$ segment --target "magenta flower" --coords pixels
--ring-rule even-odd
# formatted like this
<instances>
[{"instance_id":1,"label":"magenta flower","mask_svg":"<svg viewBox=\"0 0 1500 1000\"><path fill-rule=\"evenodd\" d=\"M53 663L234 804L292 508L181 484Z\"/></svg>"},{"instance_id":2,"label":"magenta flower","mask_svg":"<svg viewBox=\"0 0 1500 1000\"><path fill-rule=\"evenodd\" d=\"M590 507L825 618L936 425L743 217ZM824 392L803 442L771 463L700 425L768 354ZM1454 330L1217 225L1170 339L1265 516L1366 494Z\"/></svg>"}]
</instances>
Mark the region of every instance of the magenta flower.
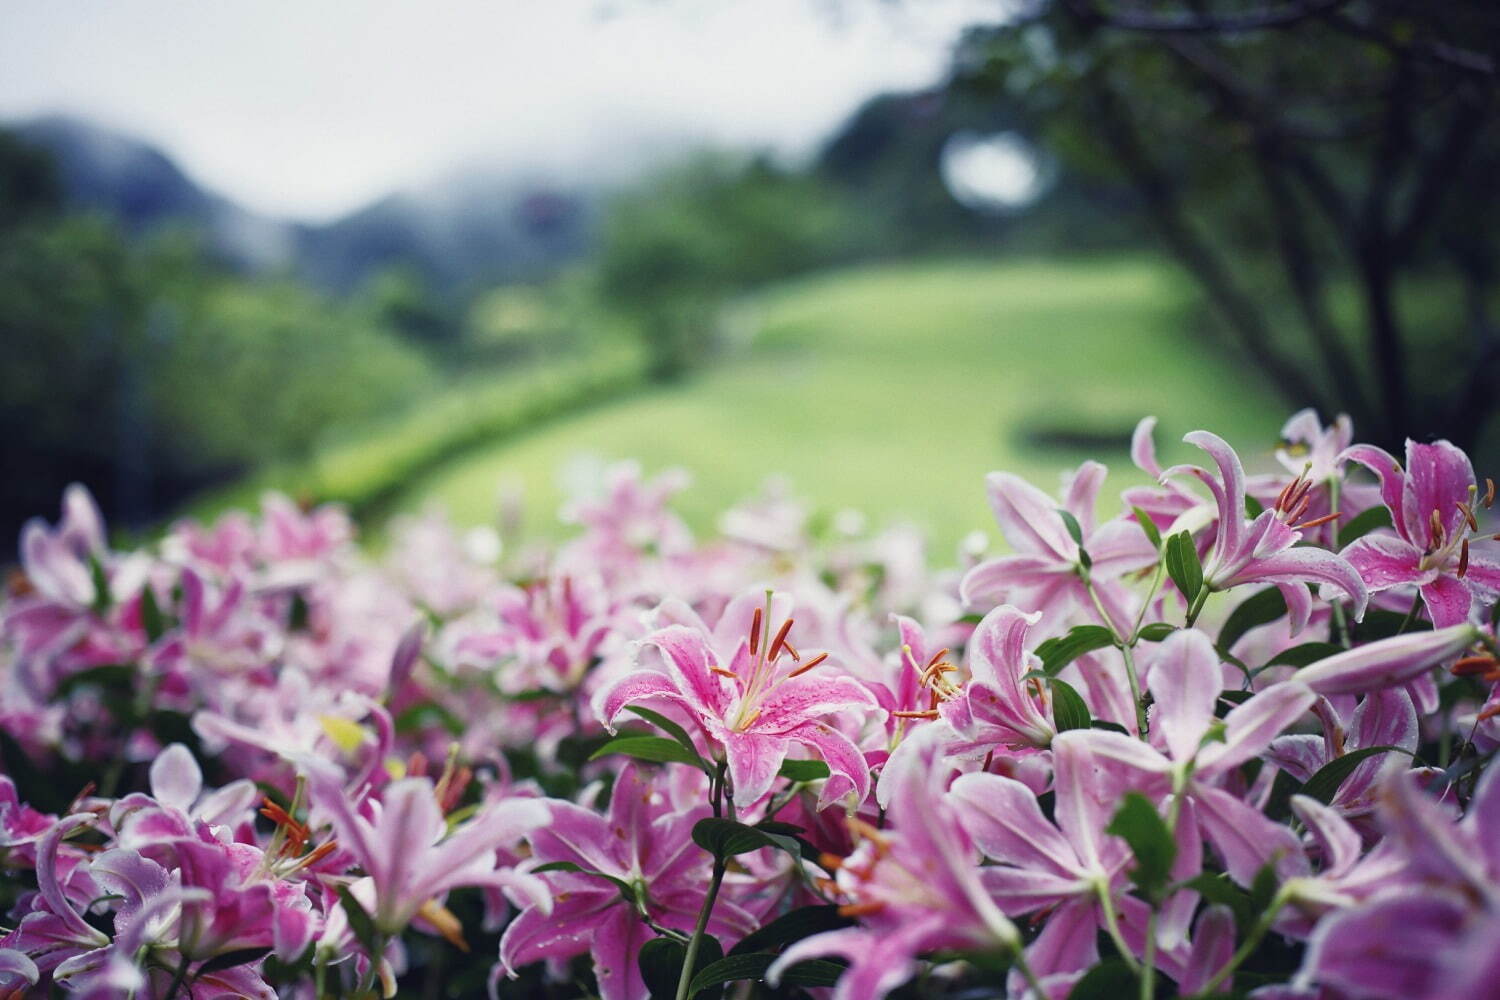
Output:
<instances>
[{"instance_id":1,"label":"magenta flower","mask_svg":"<svg viewBox=\"0 0 1500 1000\"><path fill-rule=\"evenodd\" d=\"M1319 661L1297 672L1296 681L1323 695L1354 694L1383 689L1413 680L1434 666L1459 656L1482 638L1478 627L1461 623L1444 628L1404 634L1362 645Z\"/></svg>"},{"instance_id":2,"label":"magenta flower","mask_svg":"<svg viewBox=\"0 0 1500 1000\"><path fill-rule=\"evenodd\" d=\"M1078 973L1098 961L1097 935L1108 927L1102 904L1107 903L1119 915L1125 940L1137 953L1144 947L1147 905L1128 894L1127 869L1133 858L1125 842L1104 832L1112 817L1111 806L1132 783L1132 774L1092 755L1087 742L1063 736L1055 743L1055 824L1044 816L1032 790L1012 779L985 773L966 774L955 781L950 795L980 851L998 864L981 869L980 880L1002 910L1011 917L1042 911L1049 912L1044 930L1026 951L1032 970L1043 980ZM1168 918L1159 926L1159 960L1174 976L1180 973L1185 956L1183 937L1197 900L1193 894L1181 893L1167 903ZM1179 850L1173 877L1190 878L1201 869L1202 849L1189 804L1178 827Z\"/></svg>"},{"instance_id":3,"label":"magenta flower","mask_svg":"<svg viewBox=\"0 0 1500 1000\"><path fill-rule=\"evenodd\" d=\"M757 608L748 633L726 658L714 649L710 636L700 629L677 625L660 629L644 640L662 651L668 673L644 669L625 675L600 692L594 703L597 716L610 729L627 705L656 700L681 706L701 728L713 748L727 762L736 806L748 807L769 791L790 748L799 745L816 751L831 769L820 798L824 805L852 792L860 802L869 794L869 769L862 753L849 737L824 719L830 714L854 710L880 710L874 695L855 679L819 669L827 654L804 658L787 642L793 619L787 618L774 635L769 627L769 600L765 614Z\"/></svg>"},{"instance_id":4,"label":"magenta flower","mask_svg":"<svg viewBox=\"0 0 1500 1000\"><path fill-rule=\"evenodd\" d=\"M645 1000L647 991L635 959L642 945L656 935L646 922L691 934L707 888L710 857L690 839L693 825L710 814L706 803L682 811L650 784L634 764L626 764L617 778L606 817L572 803L548 800L552 821L529 835L537 863L571 867L541 874L556 901L551 909L530 905L510 924L500 942L500 970L508 973L533 962L590 953L603 1000ZM709 931L727 944L756 927L755 918L723 896L715 904Z\"/></svg>"},{"instance_id":5,"label":"magenta flower","mask_svg":"<svg viewBox=\"0 0 1500 1000\"><path fill-rule=\"evenodd\" d=\"M1222 777L1263 752L1279 734L1303 715L1316 699L1311 689L1299 682L1284 682L1262 690L1218 720L1213 712L1220 692L1221 665L1209 639L1199 631L1179 630L1162 643L1151 668L1148 686L1154 698L1150 725L1151 745L1108 731L1073 731L1058 738L1086 742L1091 753L1111 767L1158 776L1160 783L1153 788L1137 779L1120 779L1121 785L1163 795L1174 787L1194 805L1193 818L1184 813L1184 826L1195 821L1223 858L1233 879L1247 885L1264 864L1301 856L1301 848L1290 831L1219 785Z\"/></svg>"},{"instance_id":6,"label":"magenta flower","mask_svg":"<svg viewBox=\"0 0 1500 1000\"><path fill-rule=\"evenodd\" d=\"M1294 634L1305 626L1312 612L1312 600L1305 583L1319 583L1333 587L1354 601L1354 619L1362 619L1368 595L1359 573L1342 557L1315 547L1295 545L1303 537L1296 519L1305 513L1305 498L1312 485L1308 480L1294 480L1274 505L1248 523L1245 518L1245 477L1239 457L1224 440L1207 431L1193 431L1183 439L1205 450L1216 461L1218 478L1198 466L1176 466L1163 474L1169 476L1187 472L1208 486L1218 510L1213 548L1203 567L1205 585L1214 592L1243 584L1262 582L1276 585L1286 601ZM1197 595L1183 595L1189 602Z\"/></svg>"},{"instance_id":7,"label":"magenta flower","mask_svg":"<svg viewBox=\"0 0 1500 1000\"><path fill-rule=\"evenodd\" d=\"M1388 689L1373 691L1361 700L1346 723L1327 698L1319 698L1312 708L1323 726L1323 734L1291 734L1279 737L1270 745L1266 758L1303 783L1331 761L1359 748L1393 746L1415 754L1419 739L1418 715L1411 698L1403 689ZM1407 761L1400 753L1391 753L1364 760L1343 780L1329 803L1344 817L1355 818L1364 816L1373 810L1378 777L1386 768L1405 768Z\"/></svg>"},{"instance_id":8,"label":"magenta flower","mask_svg":"<svg viewBox=\"0 0 1500 1000\"><path fill-rule=\"evenodd\" d=\"M836 886L849 901L843 912L861 917L859 926L816 934L789 946L767 971L767 980L774 985L786 968L806 959L833 954L851 962L834 990L834 1000L874 1000L896 989L915 974L918 956L939 949L1013 952L1021 945L1018 931L991 899L982 882L974 846L961 814L943 793L952 769L942 760L940 731L924 726L902 745L913 757L913 764L885 775L894 782L889 832L854 824L864 841L836 872Z\"/></svg>"},{"instance_id":9,"label":"magenta flower","mask_svg":"<svg viewBox=\"0 0 1500 1000\"><path fill-rule=\"evenodd\" d=\"M969 681L959 690L939 674L928 680L947 699L939 702L938 711L960 736L982 752L1000 748L1016 754L1036 753L1049 747L1056 732L1051 713L1050 687L1035 680L1022 679L1034 666L1028 647L1028 633L1042 615L1025 613L1004 604L987 614L976 627L968 645Z\"/></svg>"},{"instance_id":10,"label":"magenta flower","mask_svg":"<svg viewBox=\"0 0 1500 1000\"><path fill-rule=\"evenodd\" d=\"M1500 781L1491 770L1483 776L1463 818L1457 822L1445 804L1425 794L1413 773L1392 774L1384 784L1380 815L1388 837L1407 862L1406 878L1391 878L1368 902L1334 913L1319 924L1310 939L1299 981L1326 985L1346 995L1388 1000L1436 1000L1440 998L1489 996L1494 994L1495 933L1500 924L1500 856L1494 832L1500 820Z\"/></svg>"},{"instance_id":11,"label":"magenta flower","mask_svg":"<svg viewBox=\"0 0 1500 1000\"><path fill-rule=\"evenodd\" d=\"M437 800L434 783L426 778L406 778L386 786L379 802L371 800L360 806L350 800L339 771L326 763L307 761L313 804L330 819L342 848L350 853L374 883L376 905L371 915L380 932L400 934L424 906L457 886L495 887L545 910L552 904L545 885L534 876L512 868L497 868L497 849L514 845L520 838L548 822L550 809L539 799L517 798L488 804L471 818L449 829Z\"/></svg>"},{"instance_id":12,"label":"magenta flower","mask_svg":"<svg viewBox=\"0 0 1500 1000\"><path fill-rule=\"evenodd\" d=\"M1446 441L1424 444L1407 440L1405 471L1392 455L1370 444L1348 448L1341 457L1364 465L1378 476L1382 498L1391 515L1395 534L1371 534L1354 541L1342 553L1354 565L1373 593L1404 585L1416 586L1436 628L1467 621L1474 601L1494 602L1500 595L1500 560L1471 550L1470 539L1478 528L1475 512L1478 490L1470 461L1465 453Z\"/></svg>"},{"instance_id":13,"label":"magenta flower","mask_svg":"<svg viewBox=\"0 0 1500 1000\"><path fill-rule=\"evenodd\" d=\"M986 480L991 507L1003 536L1015 553L977 564L962 579L961 594L968 605L1011 603L1043 612L1044 631L1053 627L1079 606L1092 617L1099 617L1086 590L1079 544L1073 539L1058 509L1066 510L1078 523L1092 565L1088 571L1113 621L1102 623L1126 629L1135 617L1128 594L1112 580L1120 574L1154 564L1157 553L1139 526L1125 519L1096 524L1095 507L1107 470L1097 462L1085 462L1072 477L1060 502L1010 473L991 473Z\"/></svg>"}]
</instances>

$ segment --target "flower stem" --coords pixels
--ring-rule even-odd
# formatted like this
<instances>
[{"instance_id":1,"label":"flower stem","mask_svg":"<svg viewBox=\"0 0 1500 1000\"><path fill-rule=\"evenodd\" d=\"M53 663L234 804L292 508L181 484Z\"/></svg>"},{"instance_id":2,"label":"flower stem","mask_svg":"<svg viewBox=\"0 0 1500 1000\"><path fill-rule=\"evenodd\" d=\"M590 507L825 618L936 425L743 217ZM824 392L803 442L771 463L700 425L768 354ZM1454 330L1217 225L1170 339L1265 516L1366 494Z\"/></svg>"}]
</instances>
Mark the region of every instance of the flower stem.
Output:
<instances>
[{"instance_id":1,"label":"flower stem","mask_svg":"<svg viewBox=\"0 0 1500 1000\"><path fill-rule=\"evenodd\" d=\"M1266 910L1256 922L1250 933L1240 947L1231 957L1204 985L1196 996L1205 998L1214 995L1218 989L1232 974L1239 965L1249 958L1269 931L1277 915L1288 900L1282 893L1278 893Z\"/></svg>"},{"instance_id":2,"label":"flower stem","mask_svg":"<svg viewBox=\"0 0 1500 1000\"><path fill-rule=\"evenodd\" d=\"M1120 929L1109 886L1101 877L1096 887L1105 920L1106 929L1121 958L1134 973L1140 974L1140 965L1134 954L1124 941Z\"/></svg>"},{"instance_id":3,"label":"flower stem","mask_svg":"<svg viewBox=\"0 0 1500 1000\"><path fill-rule=\"evenodd\" d=\"M1047 993L1027 961L1023 950L1018 946L1015 951L1015 965L1028 985L1033 994L1040 1000L1045 1000Z\"/></svg>"},{"instance_id":4,"label":"flower stem","mask_svg":"<svg viewBox=\"0 0 1500 1000\"><path fill-rule=\"evenodd\" d=\"M174 1000L186 979L190 960L187 954L182 954L166 995L166 1000Z\"/></svg>"},{"instance_id":5,"label":"flower stem","mask_svg":"<svg viewBox=\"0 0 1500 1000\"><path fill-rule=\"evenodd\" d=\"M1186 626L1190 628L1194 626L1205 604L1210 591L1208 586L1205 582L1193 599L1188 610L1186 620Z\"/></svg>"},{"instance_id":6,"label":"flower stem","mask_svg":"<svg viewBox=\"0 0 1500 1000\"><path fill-rule=\"evenodd\" d=\"M1158 914L1158 908L1154 903L1149 913L1141 968L1139 1000L1153 1000L1155 989L1156 938Z\"/></svg>"},{"instance_id":7,"label":"flower stem","mask_svg":"<svg viewBox=\"0 0 1500 1000\"><path fill-rule=\"evenodd\" d=\"M684 1000L688 997L697 955L709 921L726 868L725 859L715 859L711 881L692 936L689 940L684 955L683 964L675 995L676 1000Z\"/></svg>"},{"instance_id":8,"label":"flower stem","mask_svg":"<svg viewBox=\"0 0 1500 1000\"><path fill-rule=\"evenodd\" d=\"M1138 728L1138 738L1144 741L1148 739L1147 713L1142 694L1141 687L1131 645L1125 644L1120 647L1133 700L1135 705Z\"/></svg>"}]
</instances>

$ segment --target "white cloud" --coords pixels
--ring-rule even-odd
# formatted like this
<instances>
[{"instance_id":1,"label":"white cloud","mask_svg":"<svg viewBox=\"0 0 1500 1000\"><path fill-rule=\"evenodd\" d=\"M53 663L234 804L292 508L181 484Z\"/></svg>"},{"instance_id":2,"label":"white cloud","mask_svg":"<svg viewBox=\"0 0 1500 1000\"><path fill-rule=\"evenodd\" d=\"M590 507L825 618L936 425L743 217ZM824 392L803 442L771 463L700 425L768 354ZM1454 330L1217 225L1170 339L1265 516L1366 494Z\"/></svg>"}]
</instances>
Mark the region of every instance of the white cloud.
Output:
<instances>
[{"instance_id":1,"label":"white cloud","mask_svg":"<svg viewBox=\"0 0 1500 1000\"><path fill-rule=\"evenodd\" d=\"M0 118L61 111L94 118L158 141L203 182L262 210L312 218L337 214L391 189L423 181L458 163L491 162L570 170L585 162L606 168L638 158L642 146L667 137L804 152L868 95L886 88L921 86L940 78L949 45L962 25L1004 7L995 0L743 0L447 0L417 4L398 0L3 0L0 4Z\"/></svg>"}]
</instances>

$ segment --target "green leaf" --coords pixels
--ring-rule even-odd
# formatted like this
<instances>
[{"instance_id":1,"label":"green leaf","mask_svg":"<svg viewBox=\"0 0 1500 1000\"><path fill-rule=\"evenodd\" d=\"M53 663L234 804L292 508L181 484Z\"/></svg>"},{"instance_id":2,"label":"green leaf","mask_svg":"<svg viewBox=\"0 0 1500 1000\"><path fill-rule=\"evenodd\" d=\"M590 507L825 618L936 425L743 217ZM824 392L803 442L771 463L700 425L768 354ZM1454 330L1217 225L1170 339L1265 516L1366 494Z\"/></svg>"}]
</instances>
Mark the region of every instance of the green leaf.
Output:
<instances>
[{"instance_id":1,"label":"green leaf","mask_svg":"<svg viewBox=\"0 0 1500 1000\"><path fill-rule=\"evenodd\" d=\"M1290 798L1300 790L1302 784L1293 775L1284 770L1279 770L1273 780L1263 811L1266 816L1276 822L1285 822L1290 816Z\"/></svg>"},{"instance_id":2,"label":"green leaf","mask_svg":"<svg viewBox=\"0 0 1500 1000\"><path fill-rule=\"evenodd\" d=\"M830 776L830 769L824 761L818 760L789 760L784 761L779 771L780 776L796 782L807 782L825 779Z\"/></svg>"},{"instance_id":3,"label":"green leaf","mask_svg":"<svg viewBox=\"0 0 1500 1000\"><path fill-rule=\"evenodd\" d=\"M107 575L102 564L95 554L90 553L89 558L89 565L91 578L95 591L92 609L96 614L103 616L108 612L112 604L113 598Z\"/></svg>"},{"instance_id":4,"label":"green leaf","mask_svg":"<svg viewBox=\"0 0 1500 1000\"><path fill-rule=\"evenodd\" d=\"M87 687L94 687L128 693L133 690L137 671L133 665L121 664L108 664L87 669L67 676L58 685L54 692L54 700L65 698L77 690Z\"/></svg>"},{"instance_id":5,"label":"green leaf","mask_svg":"<svg viewBox=\"0 0 1500 1000\"><path fill-rule=\"evenodd\" d=\"M718 859L723 859L774 845L773 834L729 819L710 817L699 821L692 830L693 841Z\"/></svg>"},{"instance_id":6,"label":"green leaf","mask_svg":"<svg viewBox=\"0 0 1500 1000\"><path fill-rule=\"evenodd\" d=\"M269 955L273 949L269 947L254 947L234 950L220 954L204 962L195 972L196 977L259 961Z\"/></svg>"},{"instance_id":7,"label":"green leaf","mask_svg":"<svg viewBox=\"0 0 1500 1000\"><path fill-rule=\"evenodd\" d=\"M1363 621L1352 625L1355 642L1360 644L1393 637L1404 632L1431 630L1432 623L1420 617L1408 622L1406 613L1371 608L1366 611Z\"/></svg>"},{"instance_id":8,"label":"green leaf","mask_svg":"<svg viewBox=\"0 0 1500 1000\"><path fill-rule=\"evenodd\" d=\"M1245 497L1245 506L1246 516L1248 520L1253 520L1261 515L1265 509L1259 500L1247 493Z\"/></svg>"},{"instance_id":9,"label":"green leaf","mask_svg":"<svg viewBox=\"0 0 1500 1000\"><path fill-rule=\"evenodd\" d=\"M310 607L305 597L301 591L297 591L292 596L287 627L288 631L307 631L310 621Z\"/></svg>"},{"instance_id":10,"label":"green leaf","mask_svg":"<svg viewBox=\"0 0 1500 1000\"><path fill-rule=\"evenodd\" d=\"M1114 1000L1135 995L1137 978L1123 959L1112 957L1094 966L1075 984L1068 994L1068 1000Z\"/></svg>"},{"instance_id":11,"label":"green leaf","mask_svg":"<svg viewBox=\"0 0 1500 1000\"><path fill-rule=\"evenodd\" d=\"M1127 736L1131 734L1125 727L1117 723L1100 719L1093 719L1090 724L1090 728L1119 733Z\"/></svg>"},{"instance_id":12,"label":"green leaf","mask_svg":"<svg viewBox=\"0 0 1500 1000\"><path fill-rule=\"evenodd\" d=\"M140 611L143 627L149 643L154 643L167 631L167 624L164 616L157 602L153 588L148 584L142 588Z\"/></svg>"},{"instance_id":13,"label":"green leaf","mask_svg":"<svg viewBox=\"0 0 1500 1000\"><path fill-rule=\"evenodd\" d=\"M1233 912L1236 926L1243 928L1249 927L1256 915L1249 895L1233 883L1225 874L1204 872L1185 883L1185 887L1196 891L1210 903L1226 906Z\"/></svg>"},{"instance_id":14,"label":"green leaf","mask_svg":"<svg viewBox=\"0 0 1500 1000\"><path fill-rule=\"evenodd\" d=\"M1389 510L1381 504L1361 512L1345 524L1339 526L1338 543L1342 547L1375 530L1382 528L1392 527L1392 520Z\"/></svg>"},{"instance_id":15,"label":"green leaf","mask_svg":"<svg viewBox=\"0 0 1500 1000\"><path fill-rule=\"evenodd\" d=\"M616 886L626 900L633 904L638 900L638 892L635 886L617 877L601 872L584 868L574 862L562 861L557 861L544 864L530 870L533 874L555 871L578 873L607 880Z\"/></svg>"},{"instance_id":16,"label":"green leaf","mask_svg":"<svg viewBox=\"0 0 1500 1000\"><path fill-rule=\"evenodd\" d=\"M1044 673L1054 676L1079 656L1114 644L1114 637L1108 628L1097 625L1080 625L1074 627L1064 636L1047 639L1037 647L1036 652L1042 661Z\"/></svg>"},{"instance_id":17,"label":"green leaf","mask_svg":"<svg viewBox=\"0 0 1500 1000\"><path fill-rule=\"evenodd\" d=\"M1139 506L1133 506L1132 509L1135 519L1155 548L1160 551L1162 547L1162 538L1159 530L1151 518Z\"/></svg>"},{"instance_id":18,"label":"green leaf","mask_svg":"<svg viewBox=\"0 0 1500 1000\"><path fill-rule=\"evenodd\" d=\"M1363 761L1377 754L1393 751L1407 752L1398 747L1386 745L1358 748L1331 760L1311 776L1303 785L1300 793L1328 805L1342 784Z\"/></svg>"},{"instance_id":19,"label":"green leaf","mask_svg":"<svg viewBox=\"0 0 1500 1000\"><path fill-rule=\"evenodd\" d=\"M682 942L666 937L656 937L644 943L637 956L638 966L645 984L652 998L673 998L685 957L685 946Z\"/></svg>"},{"instance_id":20,"label":"green leaf","mask_svg":"<svg viewBox=\"0 0 1500 1000\"><path fill-rule=\"evenodd\" d=\"M350 928L368 956L376 956L378 952L378 934L373 920L363 906L353 895L348 885L339 885L336 890L340 902L347 916Z\"/></svg>"},{"instance_id":21,"label":"green leaf","mask_svg":"<svg viewBox=\"0 0 1500 1000\"><path fill-rule=\"evenodd\" d=\"M1343 647L1332 643L1322 642L1309 642L1284 650L1267 662L1263 668L1280 665L1288 665L1301 668L1344 651Z\"/></svg>"},{"instance_id":22,"label":"green leaf","mask_svg":"<svg viewBox=\"0 0 1500 1000\"><path fill-rule=\"evenodd\" d=\"M836 905L812 905L791 910L748 935L731 949L730 956L780 948L814 934L853 925L852 919L840 915Z\"/></svg>"},{"instance_id":23,"label":"green leaf","mask_svg":"<svg viewBox=\"0 0 1500 1000\"><path fill-rule=\"evenodd\" d=\"M1137 634L1140 639L1150 642L1160 642L1166 639L1173 632L1177 630L1175 626L1164 622L1156 622L1143 625Z\"/></svg>"},{"instance_id":24,"label":"green leaf","mask_svg":"<svg viewBox=\"0 0 1500 1000\"><path fill-rule=\"evenodd\" d=\"M701 760L701 756L687 731L679 724L659 713L649 709L629 704L626 709L670 735L674 739L695 757Z\"/></svg>"},{"instance_id":25,"label":"green leaf","mask_svg":"<svg viewBox=\"0 0 1500 1000\"><path fill-rule=\"evenodd\" d=\"M1258 914L1263 913L1271 904L1276 894L1278 886L1276 870L1274 862L1267 862L1257 873L1252 881L1249 894L1254 912Z\"/></svg>"},{"instance_id":26,"label":"green leaf","mask_svg":"<svg viewBox=\"0 0 1500 1000\"><path fill-rule=\"evenodd\" d=\"M1065 509L1057 508L1056 512L1062 520L1069 535L1075 543L1081 547L1083 543L1083 534L1079 523L1074 515Z\"/></svg>"},{"instance_id":27,"label":"green leaf","mask_svg":"<svg viewBox=\"0 0 1500 1000\"><path fill-rule=\"evenodd\" d=\"M784 971L780 978L782 984L811 987L827 987L835 985L847 966L834 961L814 959L795 964Z\"/></svg>"},{"instance_id":28,"label":"green leaf","mask_svg":"<svg viewBox=\"0 0 1500 1000\"><path fill-rule=\"evenodd\" d=\"M1202 566L1190 532L1181 531L1168 538L1165 547L1165 556L1167 573L1184 598L1192 602L1203 586Z\"/></svg>"},{"instance_id":29,"label":"green leaf","mask_svg":"<svg viewBox=\"0 0 1500 1000\"><path fill-rule=\"evenodd\" d=\"M590 755L589 760L593 761L608 755L619 754L655 763L683 763L706 770L706 765L695 752L691 752L674 740L663 737L631 734L615 737Z\"/></svg>"},{"instance_id":30,"label":"green leaf","mask_svg":"<svg viewBox=\"0 0 1500 1000\"><path fill-rule=\"evenodd\" d=\"M1276 587L1269 587L1258 592L1239 604L1229 616L1219 633L1217 644L1224 649L1229 649L1245 634L1252 629L1275 621L1288 613L1284 597Z\"/></svg>"},{"instance_id":31,"label":"green leaf","mask_svg":"<svg viewBox=\"0 0 1500 1000\"><path fill-rule=\"evenodd\" d=\"M434 726L438 726L455 736L463 734L465 724L445 706L434 702L419 702L408 707L395 717L394 724L396 731L403 734L428 731Z\"/></svg>"},{"instance_id":32,"label":"green leaf","mask_svg":"<svg viewBox=\"0 0 1500 1000\"><path fill-rule=\"evenodd\" d=\"M1137 866L1128 873L1130 878L1148 900L1159 900L1164 892L1178 848L1164 821L1149 800L1138 792L1127 792L1105 832L1123 838L1131 847Z\"/></svg>"},{"instance_id":33,"label":"green leaf","mask_svg":"<svg viewBox=\"0 0 1500 1000\"><path fill-rule=\"evenodd\" d=\"M776 958L768 954L732 954L704 967L694 975L689 988L692 993L729 982L741 980L763 980L766 971Z\"/></svg>"},{"instance_id":34,"label":"green leaf","mask_svg":"<svg viewBox=\"0 0 1500 1000\"><path fill-rule=\"evenodd\" d=\"M1059 732L1090 728L1091 716L1087 704L1078 692L1072 686L1058 678L1052 678L1050 682L1053 694L1053 715L1055 727Z\"/></svg>"}]
</instances>

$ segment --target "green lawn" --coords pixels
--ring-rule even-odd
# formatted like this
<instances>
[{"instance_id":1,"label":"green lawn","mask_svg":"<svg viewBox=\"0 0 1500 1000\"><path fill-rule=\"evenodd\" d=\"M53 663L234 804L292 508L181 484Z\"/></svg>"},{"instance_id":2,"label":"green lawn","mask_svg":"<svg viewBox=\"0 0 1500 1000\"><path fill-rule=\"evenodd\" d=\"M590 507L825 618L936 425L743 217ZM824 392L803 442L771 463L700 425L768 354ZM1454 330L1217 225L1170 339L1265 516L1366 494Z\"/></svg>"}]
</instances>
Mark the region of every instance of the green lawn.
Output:
<instances>
[{"instance_id":1,"label":"green lawn","mask_svg":"<svg viewBox=\"0 0 1500 1000\"><path fill-rule=\"evenodd\" d=\"M1156 414L1166 457L1186 457L1190 450L1174 442L1198 425L1216 430L1245 449L1268 451L1284 415L1257 372L1227 360L1193 330L1190 289L1164 265L1141 259L1106 258L1076 262L954 261L869 267L785 285L744 305L758 335L748 351L681 385L648 391L550 423L538 431L465 454L413 483L395 506L411 510L436 499L464 524L489 520L501 481L524 487L532 530L553 531L560 468L574 455L638 459L651 471L678 464L693 472L694 484L678 504L697 529L711 528L715 514L774 474L786 475L797 492L827 511L853 505L882 521L906 518L928 527L943 552L967 530L990 526L983 492L983 474L996 468L1017 471L1052 490L1061 471L1092 455L1128 471L1124 440L1140 415ZM1082 435L1098 444L1037 444L1037 431L1066 439Z\"/></svg>"}]
</instances>

